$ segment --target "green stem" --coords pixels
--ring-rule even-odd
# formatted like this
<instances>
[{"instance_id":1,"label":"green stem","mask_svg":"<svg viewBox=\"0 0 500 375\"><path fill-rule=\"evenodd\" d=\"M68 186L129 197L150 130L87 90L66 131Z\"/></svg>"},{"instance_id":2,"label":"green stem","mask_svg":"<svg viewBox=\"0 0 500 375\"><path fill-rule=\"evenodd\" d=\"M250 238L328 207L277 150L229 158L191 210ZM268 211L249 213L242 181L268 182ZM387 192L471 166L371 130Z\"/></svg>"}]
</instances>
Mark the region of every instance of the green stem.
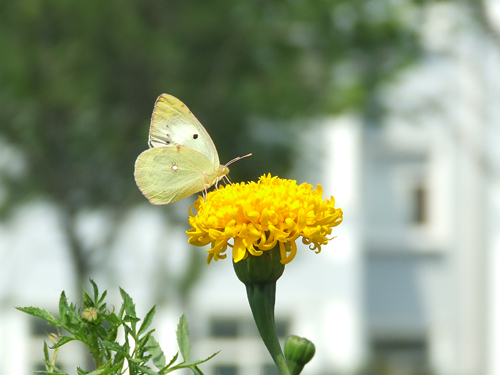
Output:
<instances>
[{"instance_id":1,"label":"green stem","mask_svg":"<svg viewBox=\"0 0 500 375\"><path fill-rule=\"evenodd\" d=\"M266 283L245 283L249 302L255 322L262 339L273 359L281 375L290 375L282 350L277 337L274 314L276 282L270 282Z\"/></svg>"}]
</instances>

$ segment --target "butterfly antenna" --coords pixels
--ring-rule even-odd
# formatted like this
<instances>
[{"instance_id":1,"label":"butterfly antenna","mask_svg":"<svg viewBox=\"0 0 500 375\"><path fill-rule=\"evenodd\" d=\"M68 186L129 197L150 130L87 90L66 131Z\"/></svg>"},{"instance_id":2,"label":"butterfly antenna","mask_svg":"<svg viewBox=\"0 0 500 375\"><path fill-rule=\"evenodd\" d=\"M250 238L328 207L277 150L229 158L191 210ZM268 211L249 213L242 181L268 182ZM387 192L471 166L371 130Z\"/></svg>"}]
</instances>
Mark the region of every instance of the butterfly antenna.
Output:
<instances>
[{"instance_id":1,"label":"butterfly antenna","mask_svg":"<svg viewBox=\"0 0 500 375\"><path fill-rule=\"evenodd\" d=\"M237 157L229 161L226 165L227 166L228 166L233 163L247 157L252 156L252 153L250 153L244 156Z\"/></svg>"}]
</instances>

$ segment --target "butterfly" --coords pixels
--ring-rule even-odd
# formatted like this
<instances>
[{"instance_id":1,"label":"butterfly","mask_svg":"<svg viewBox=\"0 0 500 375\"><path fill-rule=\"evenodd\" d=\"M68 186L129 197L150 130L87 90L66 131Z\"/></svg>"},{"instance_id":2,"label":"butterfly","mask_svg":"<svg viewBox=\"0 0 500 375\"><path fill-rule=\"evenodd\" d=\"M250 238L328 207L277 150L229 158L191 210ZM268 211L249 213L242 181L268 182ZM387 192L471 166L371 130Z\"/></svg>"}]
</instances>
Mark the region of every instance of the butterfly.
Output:
<instances>
[{"instance_id":1,"label":"butterfly","mask_svg":"<svg viewBox=\"0 0 500 375\"><path fill-rule=\"evenodd\" d=\"M149 149L141 153L136 161L134 175L137 185L142 193L152 204L159 205L166 204L178 201L202 190L206 193L208 188L215 185L229 173L228 165L252 154L236 158L224 165L220 165L219 158L216 148L208 133L184 103L175 97L167 94L161 94L156 101L151 120L149 135Z\"/></svg>"}]
</instances>

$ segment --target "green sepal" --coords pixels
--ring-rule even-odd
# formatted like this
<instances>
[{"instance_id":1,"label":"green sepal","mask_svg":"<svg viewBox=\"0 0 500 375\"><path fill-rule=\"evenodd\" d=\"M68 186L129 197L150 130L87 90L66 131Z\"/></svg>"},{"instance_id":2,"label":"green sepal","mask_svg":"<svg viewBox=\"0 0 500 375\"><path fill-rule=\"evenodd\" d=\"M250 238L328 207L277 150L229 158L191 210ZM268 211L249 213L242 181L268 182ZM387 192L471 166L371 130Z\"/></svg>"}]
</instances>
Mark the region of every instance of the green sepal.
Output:
<instances>
[{"instance_id":1,"label":"green sepal","mask_svg":"<svg viewBox=\"0 0 500 375\"><path fill-rule=\"evenodd\" d=\"M246 259L241 259L238 263L233 262L233 266L236 274L240 281L245 284L252 283L262 283L275 282L280 278L284 271L285 265L281 263L281 257L278 245L276 247L270 250L263 251L263 253L259 256L248 255Z\"/></svg>"}]
</instances>

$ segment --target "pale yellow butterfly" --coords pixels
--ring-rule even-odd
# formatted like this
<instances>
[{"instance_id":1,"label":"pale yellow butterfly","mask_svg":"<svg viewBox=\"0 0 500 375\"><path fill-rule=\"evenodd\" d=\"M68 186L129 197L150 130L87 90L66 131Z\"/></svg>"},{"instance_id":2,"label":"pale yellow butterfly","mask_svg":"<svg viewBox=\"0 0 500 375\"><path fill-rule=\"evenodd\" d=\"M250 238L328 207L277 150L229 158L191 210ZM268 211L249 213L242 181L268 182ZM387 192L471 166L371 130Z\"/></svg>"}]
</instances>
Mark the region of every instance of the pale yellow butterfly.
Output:
<instances>
[{"instance_id":1,"label":"pale yellow butterfly","mask_svg":"<svg viewBox=\"0 0 500 375\"><path fill-rule=\"evenodd\" d=\"M205 129L183 102L173 96L166 94L161 94L156 101L151 120L149 136L149 149L140 154L136 161L134 177L139 188L146 198L153 204L160 205L178 201L202 190L206 193L207 189L221 180L229 173L228 165L252 154L236 158L224 165L220 165L218 153L212 140Z\"/></svg>"}]
</instances>

